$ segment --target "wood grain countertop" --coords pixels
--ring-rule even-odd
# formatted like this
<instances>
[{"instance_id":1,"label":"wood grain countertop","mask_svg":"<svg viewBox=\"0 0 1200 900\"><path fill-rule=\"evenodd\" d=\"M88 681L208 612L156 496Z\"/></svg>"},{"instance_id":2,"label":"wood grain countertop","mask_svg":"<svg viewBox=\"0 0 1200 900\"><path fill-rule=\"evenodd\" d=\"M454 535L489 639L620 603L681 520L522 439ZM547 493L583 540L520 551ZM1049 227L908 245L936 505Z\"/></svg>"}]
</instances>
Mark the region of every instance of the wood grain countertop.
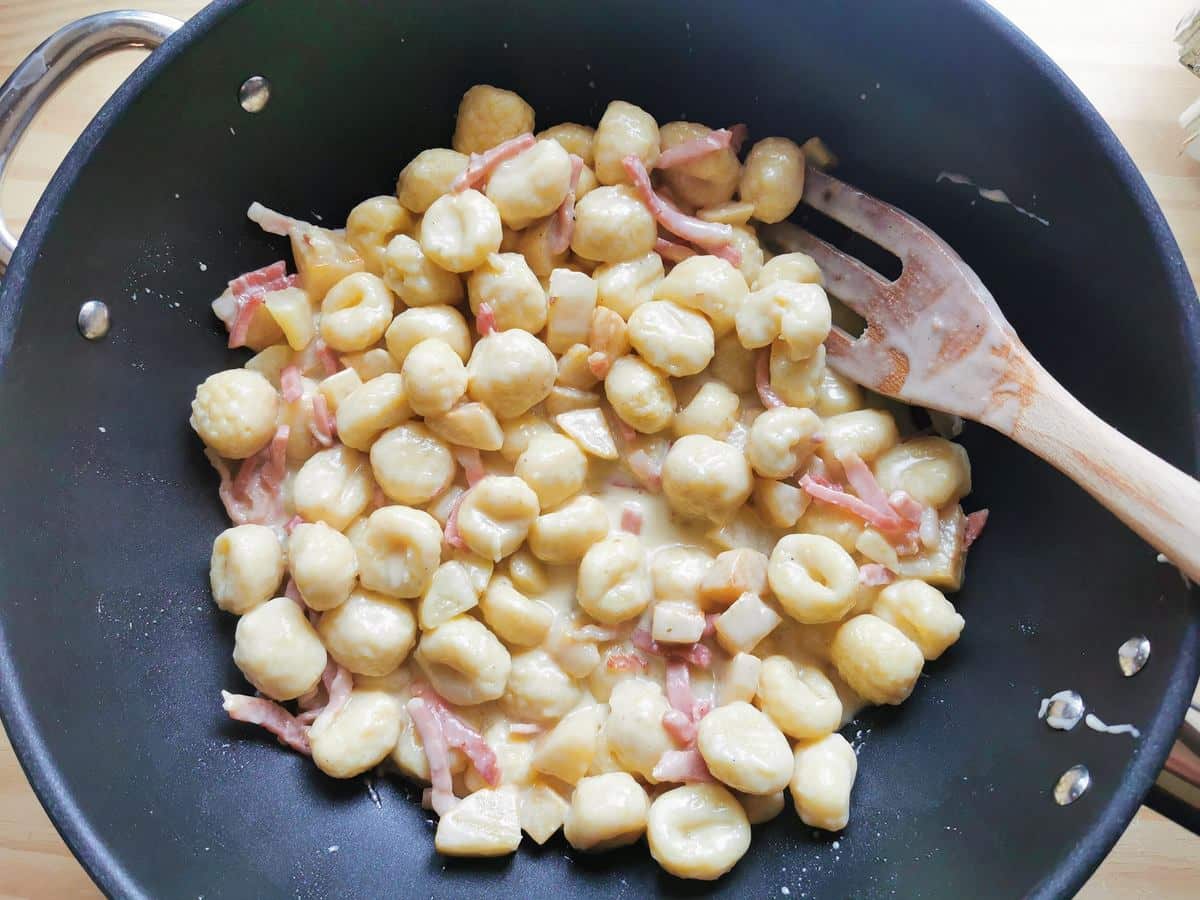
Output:
<instances>
[{"instance_id":1,"label":"wood grain countertop","mask_svg":"<svg viewBox=\"0 0 1200 900\"><path fill-rule=\"evenodd\" d=\"M1200 93L1200 82L1177 64L1172 37L1175 23L1196 0L995 0L997 7L1044 48L1091 99L1137 162L1174 230L1194 278L1200 274L1200 163L1179 154L1180 131L1175 119ZM64 845L30 790L6 736L0 731L0 899L96 897L100 894ZM126 51L90 64L48 104L23 141L0 193L0 201L15 231L22 225L62 157L109 94L143 57L140 51ZM1200 895L1200 839L1145 807L1079 896L1090 900L1145 898L1180 900ZM0 78L6 77L27 52L59 26L76 18L122 4L95 0L0 0ZM204 4L195 0L161 0L155 4L126 4L186 19Z\"/></svg>"}]
</instances>

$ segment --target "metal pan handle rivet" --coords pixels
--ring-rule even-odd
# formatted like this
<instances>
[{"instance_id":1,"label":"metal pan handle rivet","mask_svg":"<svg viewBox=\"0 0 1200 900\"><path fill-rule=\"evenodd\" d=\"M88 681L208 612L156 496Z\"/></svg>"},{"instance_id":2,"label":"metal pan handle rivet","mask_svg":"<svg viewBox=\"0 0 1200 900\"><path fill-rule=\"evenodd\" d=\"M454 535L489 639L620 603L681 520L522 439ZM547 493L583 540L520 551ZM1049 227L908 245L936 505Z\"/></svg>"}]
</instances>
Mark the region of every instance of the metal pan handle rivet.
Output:
<instances>
[{"instance_id":1,"label":"metal pan handle rivet","mask_svg":"<svg viewBox=\"0 0 1200 900\"><path fill-rule=\"evenodd\" d=\"M92 59L128 47L156 48L183 24L178 20L164 15L134 10L120 10L88 16L65 25L29 53L0 87L0 180L22 136L41 107L67 78ZM0 271L7 267L17 243L0 210Z\"/></svg>"},{"instance_id":2,"label":"metal pan handle rivet","mask_svg":"<svg viewBox=\"0 0 1200 900\"><path fill-rule=\"evenodd\" d=\"M109 331L111 322L109 309L103 301L96 299L86 301L81 305L77 319L78 328L82 336L89 340L98 340L104 337Z\"/></svg>"},{"instance_id":3,"label":"metal pan handle rivet","mask_svg":"<svg viewBox=\"0 0 1200 900\"><path fill-rule=\"evenodd\" d=\"M270 82L263 76L255 75L245 80L239 88L238 96L241 107L247 112L256 113L262 111L270 100L271 88Z\"/></svg>"}]
</instances>

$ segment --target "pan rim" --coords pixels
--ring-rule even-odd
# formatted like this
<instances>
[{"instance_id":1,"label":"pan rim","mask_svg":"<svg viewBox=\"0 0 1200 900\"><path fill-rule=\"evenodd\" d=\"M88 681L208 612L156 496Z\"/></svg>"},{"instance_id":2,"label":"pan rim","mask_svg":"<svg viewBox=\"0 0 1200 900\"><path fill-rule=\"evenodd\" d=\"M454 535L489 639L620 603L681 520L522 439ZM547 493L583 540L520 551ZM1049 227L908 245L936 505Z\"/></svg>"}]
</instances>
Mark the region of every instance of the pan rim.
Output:
<instances>
[{"instance_id":1,"label":"pan rim","mask_svg":"<svg viewBox=\"0 0 1200 900\"><path fill-rule=\"evenodd\" d=\"M1184 336L1194 448L1193 473L1200 469L1200 305L1182 254L1162 212L1139 171L1108 125L1075 84L1029 37L983 0L958 0L965 11L1028 60L1044 80L1078 114L1086 139L1099 147L1123 189L1131 196L1161 256ZM1194 615L1182 642L1180 658L1156 714L1129 769L1129 775L1089 829L1052 872L1030 890L1030 897L1067 897L1079 889L1123 833L1152 786L1182 722L1200 672L1200 615ZM190 19L128 77L86 128L55 173L30 218L0 288L0 335L14 334L27 276L37 259L49 227L63 201L102 139L158 74L224 18L251 0L215 0ZM0 716L21 767L59 834L93 880L107 896L149 897L73 800L48 753L21 691L16 690L17 678L0 617ZM0 336L0 374L10 349ZM1200 594L1195 588L1190 593L1194 601Z\"/></svg>"}]
</instances>

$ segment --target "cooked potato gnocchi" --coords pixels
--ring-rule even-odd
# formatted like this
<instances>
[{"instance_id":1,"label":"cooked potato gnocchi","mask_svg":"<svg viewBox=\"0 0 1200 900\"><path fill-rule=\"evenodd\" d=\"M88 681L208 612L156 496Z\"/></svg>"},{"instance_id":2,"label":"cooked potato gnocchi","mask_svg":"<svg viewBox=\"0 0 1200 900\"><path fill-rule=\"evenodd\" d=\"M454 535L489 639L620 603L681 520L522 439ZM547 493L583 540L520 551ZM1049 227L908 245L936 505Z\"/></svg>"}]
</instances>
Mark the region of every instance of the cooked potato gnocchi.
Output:
<instances>
[{"instance_id":1,"label":"cooked potato gnocchi","mask_svg":"<svg viewBox=\"0 0 1200 900\"><path fill-rule=\"evenodd\" d=\"M371 196L349 211L344 230L314 226L255 207L254 219L291 235L296 277L281 262L236 279L214 304L235 345L259 351L241 367L215 373L197 388L189 419L221 481L219 495L232 524L213 541L209 574L216 613L236 615L233 662L259 696L222 694L230 717L262 726L334 778L352 778L386 762L421 785L438 821L434 845L445 856L502 856L562 833L576 850L601 851L647 839L652 856L672 876L719 879L748 851L751 826L781 815L788 790L801 823L836 832L848 824L858 759L840 731L863 704L899 704L914 691L926 661L945 656L965 624L944 590L960 586L970 530L959 503L972 491L969 459L960 444L925 434L828 365L824 341L847 310L827 297L821 267L806 253L767 254L755 228L790 217L804 193L805 149L779 136L741 148L745 127L657 121L646 110L618 99L595 125L562 122L536 133L534 109L511 90L478 84L462 95L451 147L426 149L403 166L393 196ZM693 225L728 237L710 253L671 229L694 214Z\"/></svg>"}]
</instances>

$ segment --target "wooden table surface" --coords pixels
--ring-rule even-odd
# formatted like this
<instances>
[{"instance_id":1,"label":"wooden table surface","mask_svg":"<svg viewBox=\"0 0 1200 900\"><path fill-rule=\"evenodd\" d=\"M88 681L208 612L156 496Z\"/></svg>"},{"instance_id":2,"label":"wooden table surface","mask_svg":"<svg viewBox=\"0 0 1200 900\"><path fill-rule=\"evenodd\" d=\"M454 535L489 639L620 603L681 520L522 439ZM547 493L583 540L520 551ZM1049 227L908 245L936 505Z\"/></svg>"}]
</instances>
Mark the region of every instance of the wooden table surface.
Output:
<instances>
[{"instance_id":1,"label":"wooden table surface","mask_svg":"<svg viewBox=\"0 0 1200 900\"><path fill-rule=\"evenodd\" d=\"M1137 162L1175 231L1194 278L1200 274L1200 164L1179 153L1178 113L1200 95L1200 82L1176 63L1172 36L1175 23L1196 0L993 0L994 4L1045 49L1092 100ZM95 897L99 893L63 844L29 788L5 735L0 731L0 899ZM24 223L39 194L75 138L110 93L143 57L139 51L129 51L92 63L47 106L22 143L0 193L0 201L14 229ZM1090 900L1141 898L1180 900L1200 896L1200 839L1144 807L1111 854L1079 895ZM93 0L0 0L0 78L5 77L27 52L54 29L75 18L123 4ZM185 18L204 5L196 0L161 0L153 5L125 4Z\"/></svg>"}]
</instances>

